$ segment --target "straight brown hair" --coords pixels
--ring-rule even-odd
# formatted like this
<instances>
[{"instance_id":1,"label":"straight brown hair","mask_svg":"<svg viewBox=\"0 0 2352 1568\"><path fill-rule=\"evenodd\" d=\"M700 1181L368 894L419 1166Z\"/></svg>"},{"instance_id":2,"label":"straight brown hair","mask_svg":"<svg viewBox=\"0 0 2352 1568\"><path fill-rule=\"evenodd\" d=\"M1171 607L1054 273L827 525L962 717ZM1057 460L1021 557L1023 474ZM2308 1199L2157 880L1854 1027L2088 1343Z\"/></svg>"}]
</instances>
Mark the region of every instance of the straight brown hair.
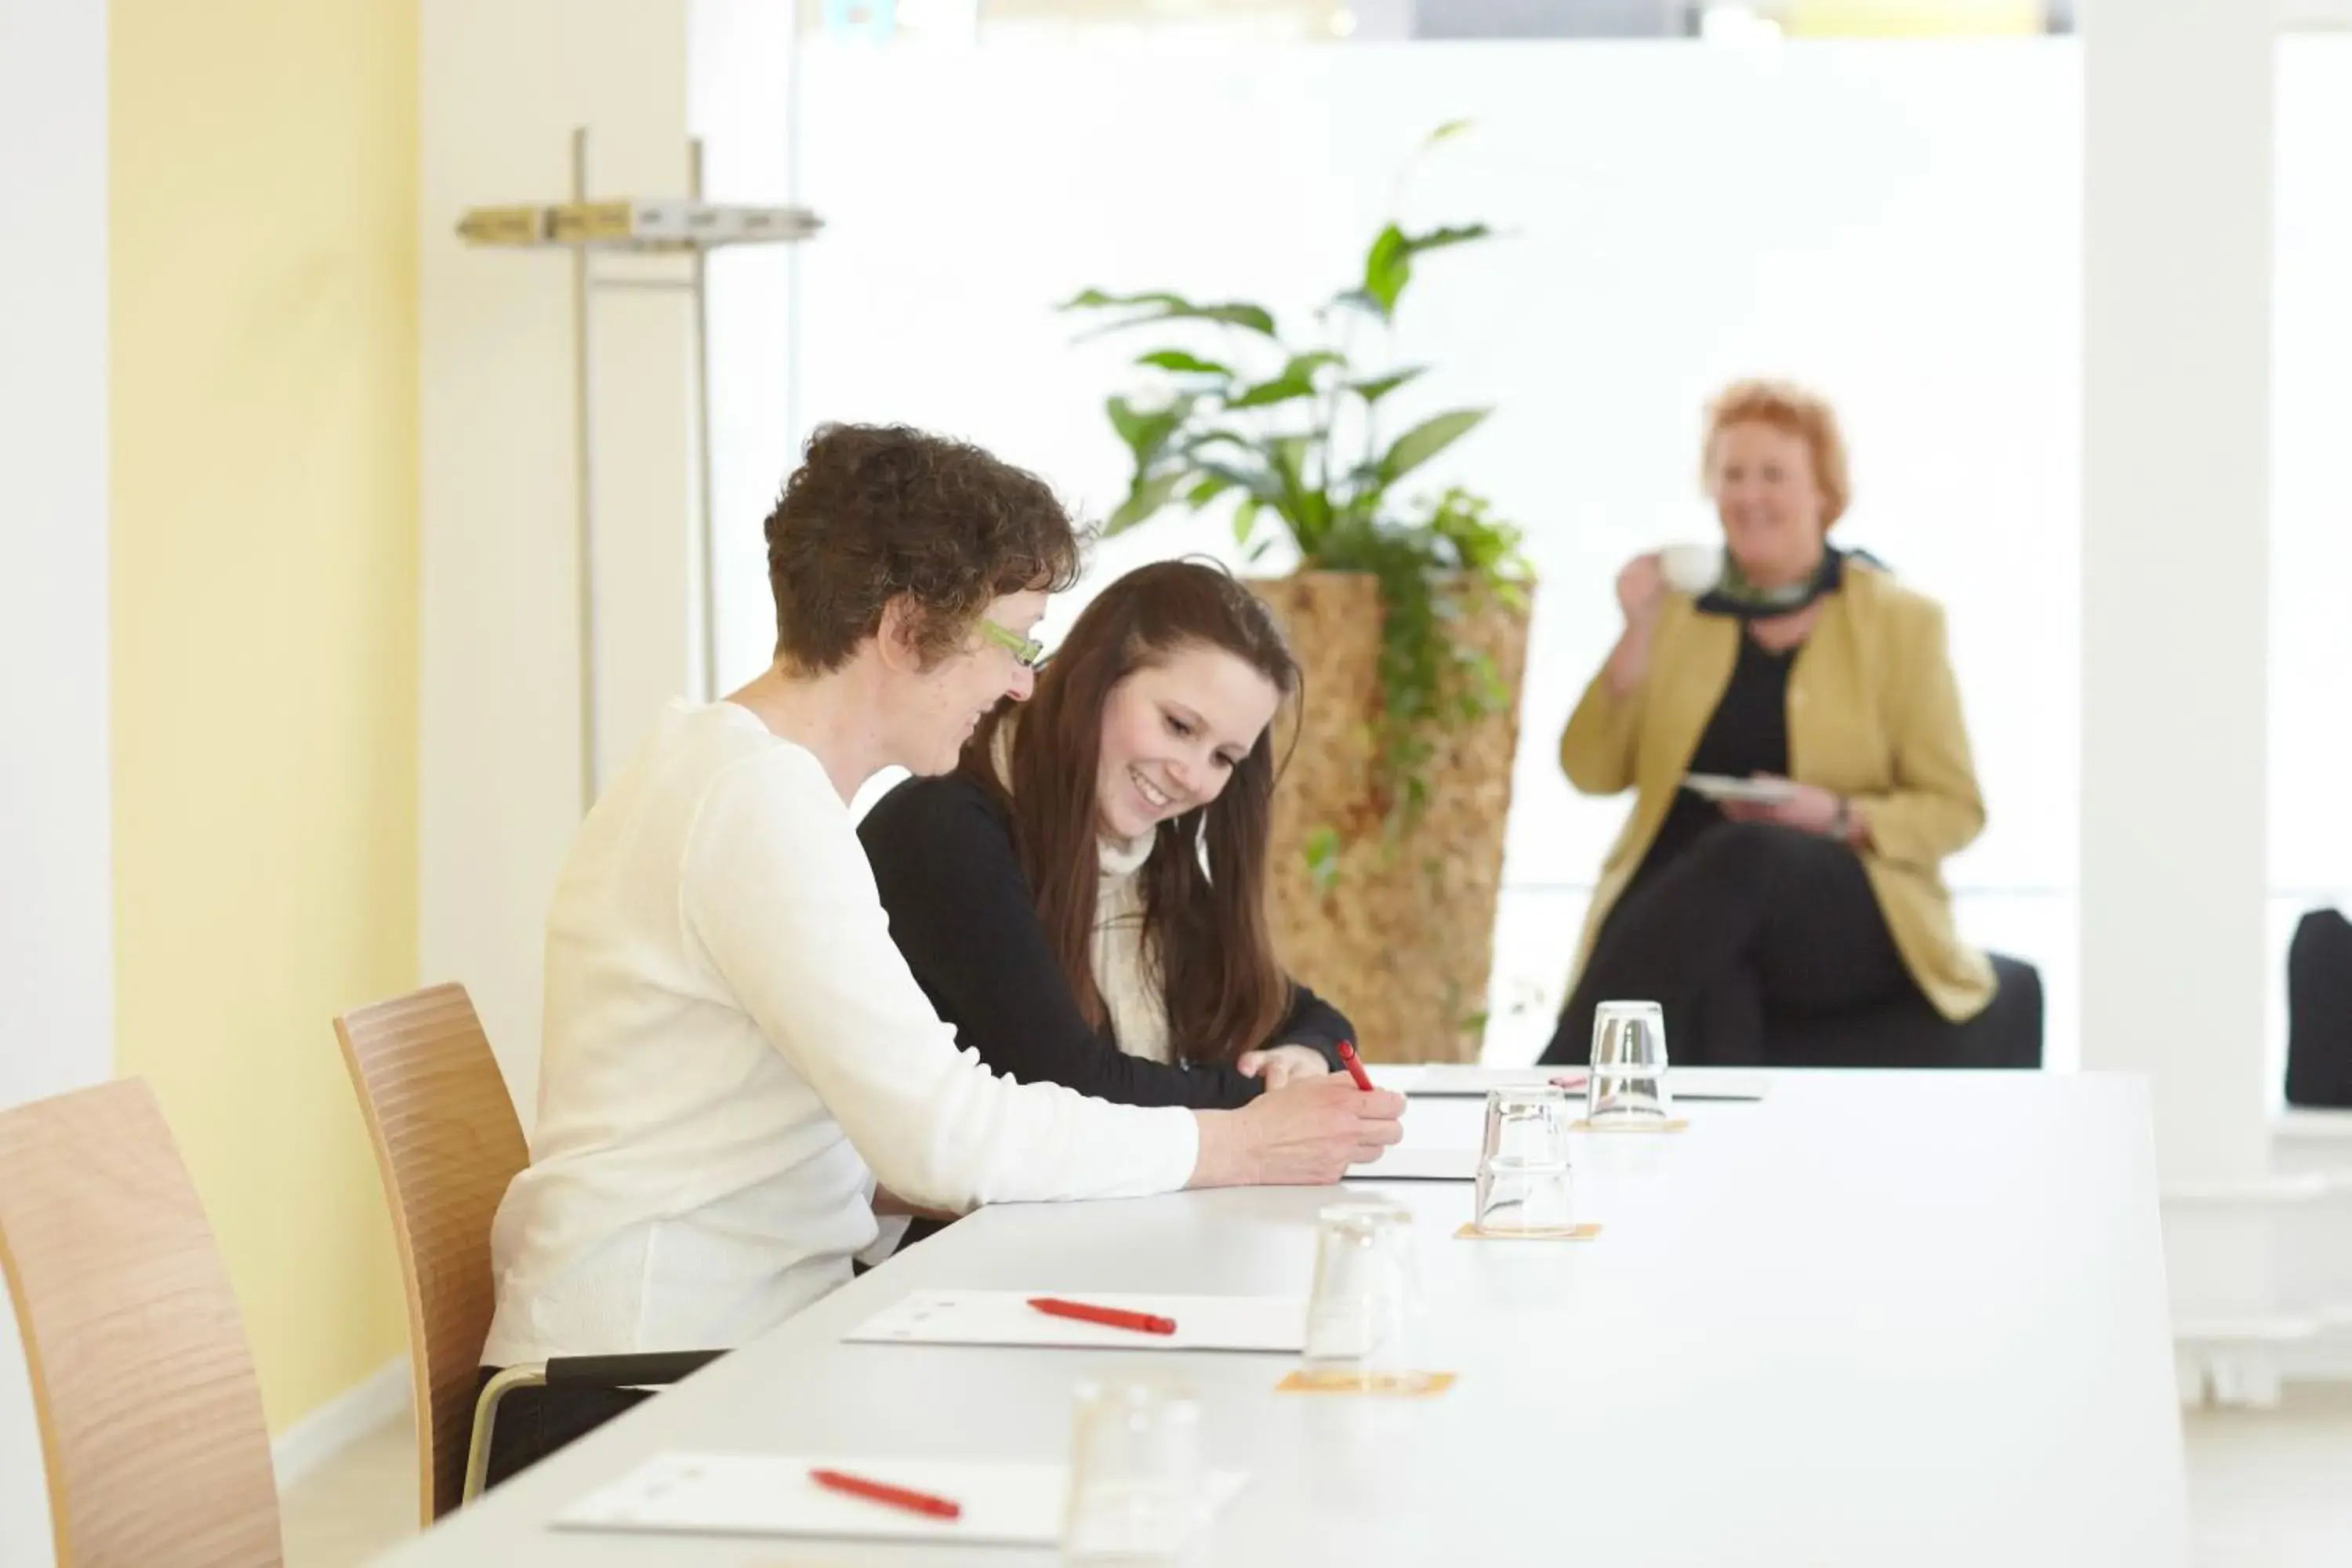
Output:
<instances>
[{"instance_id":1,"label":"straight brown hair","mask_svg":"<svg viewBox=\"0 0 2352 1568\"><path fill-rule=\"evenodd\" d=\"M1108 1027L1108 1013L1093 973L1091 952L1099 871L1097 778L1104 708L1119 681L1192 646L1220 649L1243 660L1276 687L1285 710L1296 708L1300 669L1266 606L1222 567L1191 560L1147 564L1112 583L1087 607L1041 672L1010 736L1006 782L996 771L996 736L1015 708L1008 700L985 717L963 752L958 773L988 791L1005 809L1050 948L1083 1016L1097 1032ZM1265 906L1272 792L1279 771L1269 723L1212 803L1160 824L1139 875L1144 952L1162 987L1173 1057L1187 1062L1226 1062L1267 1042L1291 1006L1292 987L1276 955Z\"/></svg>"}]
</instances>

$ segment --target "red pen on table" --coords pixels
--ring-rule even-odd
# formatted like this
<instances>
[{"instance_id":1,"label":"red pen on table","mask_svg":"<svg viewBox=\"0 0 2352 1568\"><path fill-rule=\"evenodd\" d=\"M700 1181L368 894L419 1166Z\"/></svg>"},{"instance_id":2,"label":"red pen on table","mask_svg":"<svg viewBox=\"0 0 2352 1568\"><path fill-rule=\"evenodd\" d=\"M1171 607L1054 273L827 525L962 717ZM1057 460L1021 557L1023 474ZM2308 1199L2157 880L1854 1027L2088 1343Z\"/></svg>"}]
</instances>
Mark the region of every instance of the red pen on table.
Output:
<instances>
[{"instance_id":1,"label":"red pen on table","mask_svg":"<svg viewBox=\"0 0 2352 1568\"><path fill-rule=\"evenodd\" d=\"M1337 1052L1345 1068L1352 1078L1359 1089L1370 1093L1374 1088L1351 1042L1344 1039L1338 1044Z\"/></svg>"},{"instance_id":2,"label":"red pen on table","mask_svg":"<svg viewBox=\"0 0 2352 1568\"><path fill-rule=\"evenodd\" d=\"M951 1500L850 1475L835 1469L814 1468L809 1473L813 1481L826 1489L941 1520L960 1519L961 1506Z\"/></svg>"},{"instance_id":3,"label":"red pen on table","mask_svg":"<svg viewBox=\"0 0 2352 1568\"><path fill-rule=\"evenodd\" d=\"M1172 1319L1148 1313L1099 1306L1047 1297L1030 1298L1027 1304L1035 1310L1047 1314L1153 1334L1172 1334L1178 1327Z\"/></svg>"}]
</instances>

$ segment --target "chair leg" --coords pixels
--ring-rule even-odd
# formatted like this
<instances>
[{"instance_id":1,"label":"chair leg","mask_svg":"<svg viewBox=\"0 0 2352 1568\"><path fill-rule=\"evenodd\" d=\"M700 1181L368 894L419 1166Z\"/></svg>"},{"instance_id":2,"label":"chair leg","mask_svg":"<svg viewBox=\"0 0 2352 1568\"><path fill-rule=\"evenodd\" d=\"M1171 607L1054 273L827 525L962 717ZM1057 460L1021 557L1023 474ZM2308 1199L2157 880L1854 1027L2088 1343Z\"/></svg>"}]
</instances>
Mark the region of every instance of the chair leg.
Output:
<instances>
[{"instance_id":1,"label":"chair leg","mask_svg":"<svg viewBox=\"0 0 2352 1568\"><path fill-rule=\"evenodd\" d=\"M461 1506L478 1499L486 1487L497 1407L507 1393L516 1388L545 1385L546 1378L544 1365L526 1365L502 1369L484 1387L478 1396L471 1431L467 1468L461 1496Z\"/></svg>"}]
</instances>

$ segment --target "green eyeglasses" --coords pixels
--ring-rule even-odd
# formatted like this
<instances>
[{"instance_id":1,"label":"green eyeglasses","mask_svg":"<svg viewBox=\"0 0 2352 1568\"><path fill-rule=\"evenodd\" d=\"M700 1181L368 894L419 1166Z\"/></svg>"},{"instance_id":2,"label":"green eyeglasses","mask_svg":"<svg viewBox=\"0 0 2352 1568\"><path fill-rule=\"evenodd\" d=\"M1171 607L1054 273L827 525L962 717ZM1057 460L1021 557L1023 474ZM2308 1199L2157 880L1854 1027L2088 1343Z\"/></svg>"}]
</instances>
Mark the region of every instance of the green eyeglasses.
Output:
<instances>
[{"instance_id":1,"label":"green eyeglasses","mask_svg":"<svg viewBox=\"0 0 2352 1568\"><path fill-rule=\"evenodd\" d=\"M978 623L979 631L985 639L1008 650L1022 668L1034 671L1043 662L1045 651L1043 644L1034 639L1024 637L983 616Z\"/></svg>"}]
</instances>

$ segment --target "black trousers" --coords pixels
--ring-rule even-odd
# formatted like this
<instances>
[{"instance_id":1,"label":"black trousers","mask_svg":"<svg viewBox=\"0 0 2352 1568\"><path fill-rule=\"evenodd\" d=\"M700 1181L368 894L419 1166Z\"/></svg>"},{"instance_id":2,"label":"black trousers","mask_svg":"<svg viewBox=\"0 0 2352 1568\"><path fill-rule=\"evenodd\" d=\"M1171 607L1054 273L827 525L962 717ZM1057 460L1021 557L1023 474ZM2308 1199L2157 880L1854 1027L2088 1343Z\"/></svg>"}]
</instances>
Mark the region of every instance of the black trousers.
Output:
<instances>
[{"instance_id":1,"label":"black trousers","mask_svg":"<svg viewBox=\"0 0 2352 1568\"><path fill-rule=\"evenodd\" d=\"M1663 1005L1671 1060L1685 1065L1755 1065L1767 1061L1768 1021L1834 1016L1880 1005L1916 991L1855 853L1842 843L1776 825L1727 823L1709 828L1656 873L1642 875L1611 911L1541 1062L1571 1065L1588 1061L1595 1006L1607 1000L1652 1000Z\"/></svg>"},{"instance_id":2,"label":"black trousers","mask_svg":"<svg viewBox=\"0 0 2352 1568\"><path fill-rule=\"evenodd\" d=\"M493 1428L486 1485L493 1487L652 1396L652 1390L539 1386L515 1389L501 1398ZM499 1369L483 1368L478 1386L485 1386Z\"/></svg>"}]
</instances>

